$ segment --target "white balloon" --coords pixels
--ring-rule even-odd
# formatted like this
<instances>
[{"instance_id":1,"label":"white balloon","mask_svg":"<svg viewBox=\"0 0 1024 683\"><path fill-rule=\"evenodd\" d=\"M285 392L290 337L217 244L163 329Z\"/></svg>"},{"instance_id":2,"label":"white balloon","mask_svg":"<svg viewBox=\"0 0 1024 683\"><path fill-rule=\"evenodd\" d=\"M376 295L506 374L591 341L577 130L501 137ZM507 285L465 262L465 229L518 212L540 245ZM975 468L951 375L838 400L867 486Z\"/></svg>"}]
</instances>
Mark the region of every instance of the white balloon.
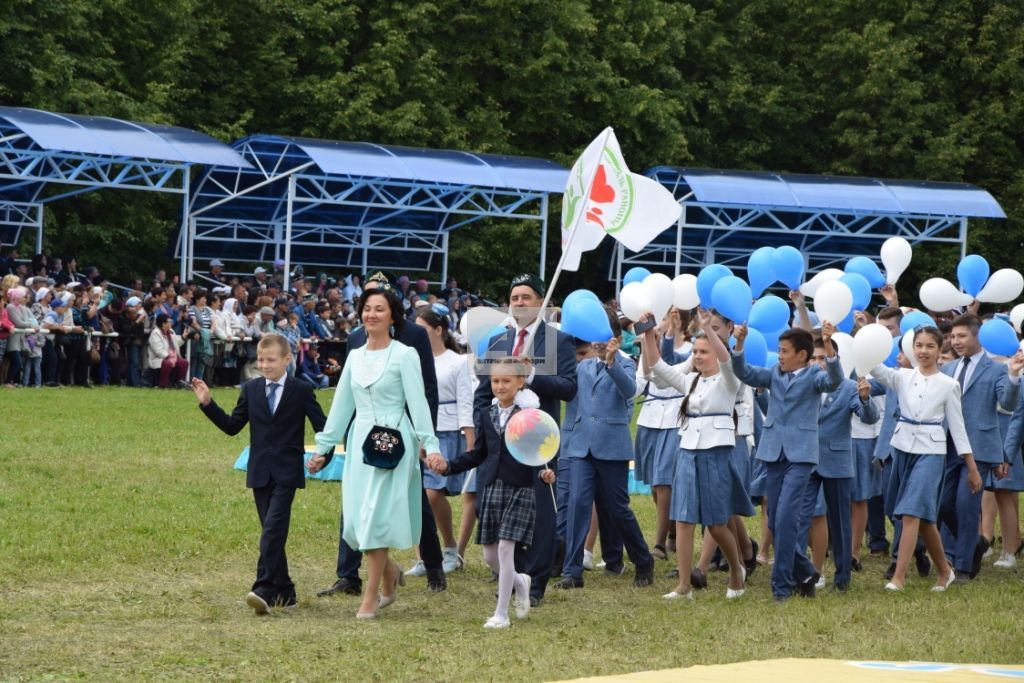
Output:
<instances>
[{"instance_id":1,"label":"white balloon","mask_svg":"<svg viewBox=\"0 0 1024 683\"><path fill-rule=\"evenodd\" d=\"M903 354L907 359L911 366L911 367L915 368L919 365L913 352L914 330L908 330L903 336L901 340L901 350Z\"/></svg>"},{"instance_id":2,"label":"white balloon","mask_svg":"<svg viewBox=\"0 0 1024 683\"><path fill-rule=\"evenodd\" d=\"M1009 316L1011 322L1018 334L1021 334L1021 326L1024 321L1024 304L1017 304L1010 312Z\"/></svg>"},{"instance_id":3,"label":"white balloon","mask_svg":"<svg viewBox=\"0 0 1024 683\"><path fill-rule=\"evenodd\" d=\"M826 321L837 324L845 319L853 308L853 296L849 287L841 281L831 281L825 283L817 290L814 300L814 309L820 321Z\"/></svg>"},{"instance_id":4,"label":"white balloon","mask_svg":"<svg viewBox=\"0 0 1024 683\"><path fill-rule=\"evenodd\" d=\"M855 369L853 350L854 341L852 336L843 332L837 332L832 335L832 340L837 352L843 371L843 375L848 378Z\"/></svg>"},{"instance_id":5,"label":"white balloon","mask_svg":"<svg viewBox=\"0 0 1024 683\"><path fill-rule=\"evenodd\" d=\"M644 286L642 282L631 282L621 289L619 298L620 306L623 313L629 320L638 321L647 313L651 313L653 307L649 290Z\"/></svg>"},{"instance_id":6,"label":"white balloon","mask_svg":"<svg viewBox=\"0 0 1024 683\"><path fill-rule=\"evenodd\" d=\"M872 323L860 328L854 338L853 352L857 376L867 376L870 371L885 361L892 352L893 338L888 328L878 323Z\"/></svg>"},{"instance_id":7,"label":"white balloon","mask_svg":"<svg viewBox=\"0 0 1024 683\"><path fill-rule=\"evenodd\" d=\"M836 268L830 268L819 272L813 276L810 280L801 285L799 291L807 297L814 298L819 288L827 282L837 280L844 275L844 271Z\"/></svg>"},{"instance_id":8,"label":"white balloon","mask_svg":"<svg viewBox=\"0 0 1024 683\"><path fill-rule=\"evenodd\" d=\"M681 274L675 278L672 282L674 293L674 303L675 307L681 310L690 310L699 306L699 297L697 289L697 276L690 274Z\"/></svg>"},{"instance_id":9,"label":"white balloon","mask_svg":"<svg viewBox=\"0 0 1024 683\"><path fill-rule=\"evenodd\" d=\"M1019 271L1009 268L999 270L992 274L987 282L977 296L978 302L995 303L1005 303L1016 299L1024 290L1024 278Z\"/></svg>"},{"instance_id":10,"label":"white balloon","mask_svg":"<svg viewBox=\"0 0 1024 683\"><path fill-rule=\"evenodd\" d=\"M896 236L886 240L881 247L880 256L886 272L886 283L895 285L899 278L909 265L912 258L912 247L906 239Z\"/></svg>"},{"instance_id":11,"label":"white balloon","mask_svg":"<svg viewBox=\"0 0 1024 683\"><path fill-rule=\"evenodd\" d=\"M653 273L644 279L642 283L647 290L650 296L652 304L652 311L657 321L661 321L668 312L674 302L675 292L672 281L665 275L661 273Z\"/></svg>"},{"instance_id":12,"label":"white balloon","mask_svg":"<svg viewBox=\"0 0 1024 683\"><path fill-rule=\"evenodd\" d=\"M942 278L931 278L922 284L919 291L919 298L926 309L937 312L949 311L955 308L969 305L973 301L973 297L961 291L952 283Z\"/></svg>"}]
</instances>

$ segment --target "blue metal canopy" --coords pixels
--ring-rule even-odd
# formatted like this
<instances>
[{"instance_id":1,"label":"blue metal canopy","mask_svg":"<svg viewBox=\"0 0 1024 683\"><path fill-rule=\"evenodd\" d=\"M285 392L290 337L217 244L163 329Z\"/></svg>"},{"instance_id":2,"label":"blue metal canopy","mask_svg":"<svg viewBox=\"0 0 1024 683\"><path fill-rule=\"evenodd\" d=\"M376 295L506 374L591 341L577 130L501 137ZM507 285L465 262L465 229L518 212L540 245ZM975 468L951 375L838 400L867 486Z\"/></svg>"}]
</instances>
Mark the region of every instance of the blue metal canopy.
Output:
<instances>
[{"instance_id":1,"label":"blue metal canopy","mask_svg":"<svg viewBox=\"0 0 1024 683\"><path fill-rule=\"evenodd\" d=\"M287 138L303 150L324 173L334 175L370 177L385 179L452 184L559 193L564 190L568 175L565 168L551 161L533 158L471 153L462 151L425 149L357 142L326 141L301 138Z\"/></svg>"},{"instance_id":2,"label":"blue metal canopy","mask_svg":"<svg viewBox=\"0 0 1024 683\"><path fill-rule=\"evenodd\" d=\"M0 106L0 117L27 135L42 150L165 161L175 161L190 164L221 164L243 166L247 164L236 152L223 143L205 134L179 127L126 121L114 118L61 114L33 109Z\"/></svg>"},{"instance_id":3,"label":"blue metal canopy","mask_svg":"<svg viewBox=\"0 0 1024 683\"><path fill-rule=\"evenodd\" d=\"M744 276L748 257L758 247L792 245L804 253L809 273L829 267L841 267L853 256L861 255L877 259L882 241L898 234L914 244L927 242L958 244L963 255L966 245L968 218L1006 218L1002 208L987 191L969 184L919 181L680 168L658 166L645 173L673 192L683 209L679 222L638 253L628 253L619 246L609 275L621 281L622 269L640 265L667 273L695 272L711 262L726 265L739 275Z\"/></svg>"},{"instance_id":4,"label":"blue metal canopy","mask_svg":"<svg viewBox=\"0 0 1024 683\"><path fill-rule=\"evenodd\" d=\"M881 213L998 218L1007 217L1000 206L987 191L969 184L922 181L886 180L870 178L804 175L698 169L677 169L657 167L648 172L651 177L681 175L699 202L764 206L769 207L850 211Z\"/></svg>"},{"instance_id":5,"label":"blue metal canopy","mask_svg":"<svg viewBox=\"0 0 1024 683\"><path fill-rule=\"evenodd\" d=\"M363 272L373 268L400 269L414 272L446 274L449 233L484 217L538 221L546 234L548 194L563 192L569 171L555 162L532 158L265 135L254 135L232 143L235 150L252 164L247 168L212 166L196 184L190 207L192 221L190 237L179 242L187 249L180 253L189 275L196 259L213 259L259 265L280 259L309 266Z\"/></svg>"},{"instance_id":6,"label":"blue metal canopy","mask_svg":"<svg viewBox=\"0 0 1024 683\"><path fill-rule=\"evenodd\" d=\"M179 127L125 121L111 118L61 114L32 109L0 106L0 244L17 244L25 227L36 231L36 251L42 250L43 205L72 195L103 188L116 188L175 193L186 197L189 193L189 173L193 165L202 164L243 167L249 165L233 149L207 135Z\"/></svg>"}]
</instances>

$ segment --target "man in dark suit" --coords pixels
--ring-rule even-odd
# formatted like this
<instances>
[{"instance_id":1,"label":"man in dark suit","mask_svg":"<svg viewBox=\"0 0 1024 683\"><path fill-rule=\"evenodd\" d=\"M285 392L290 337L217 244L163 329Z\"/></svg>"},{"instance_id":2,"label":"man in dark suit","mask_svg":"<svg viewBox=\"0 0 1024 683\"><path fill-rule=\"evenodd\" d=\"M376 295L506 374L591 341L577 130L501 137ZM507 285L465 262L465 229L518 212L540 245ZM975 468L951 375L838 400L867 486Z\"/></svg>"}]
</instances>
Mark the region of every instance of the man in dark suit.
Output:
<instances>
[{"instance_id":1,"label":"man in dark suit","mask_svg":"<svg viewBox=\"0 0 1024 683\"><path fill-rule=\"evenodd\" d=\"M509 311L516 325L489 341L487 356L530 356L533 360L534 370L527 379L527 386L538 395L541 408L559 423L562 401L571 401L577 393L575 346L571 337L541 321L539 316L546 286L539 277L529 274L521 274L512 279L509 298ZM533 483L535 490L536 514L533 543L526 551L517 551L517 570L531 575L531 604L536 607L543 597L551 574L556 548L556 509L551 487L537 479ZM474 415L487 414L493 398L488 377L482 377L474 398ZM557 472L557 458L548 465ZM535 332L531 342L526 344L531 332Z\"/></svg>"},{"instance_id":2,"label":"man in dark suit","mask_svg":"<svg viewBox=\"0 0 1024 683\"><path fill-rule=\"evenodd\" d=\"M426 569L428 590L435 592L445 591L447 584L442 565L443 557L435 521L426 491L422 489L422 526L420 542L420 555ZM433 423L437 425L438 397L437 384L433 353L425 330L417 325L406 324L398 341L418 351L426 395ZM336 571L337 579L332 586L316 594L321 597L342 593L359 596L362 591L362 582L358 574L362 559L362 553L348 546L339 533L339 547ZM376 272L364 278L364 289L372 289L382 285L394 288L389 277L384 272ZM353 350L366 344L365 330L361 327L351 333L348 340L348 349Z\"/></svg>"},{"instance_id":3,"label":"man in dark suit","mask_svg":"<svg viewBox=\"0 0 1024 683\"><path fill-rule=\"evenodd\" d=\"M268 614L270 606L295 607L297 603L294 583L289 576L285 548L289 529L291 505L297 489L305 487L304 458L305 418L309 419L315 430L322 431L327 420L315 397L312 385L287 377L287 367L293 359L286 339L279 335L266 335L259 341L257 365L264 377L248 381L242 386L236 406L229 417L211 398L208 386L198 378L192 380L193 388L204 414L222 431L234 436L248 424L250 428L250 446L247 473L247 487L252 489L262 529L256 579L245 602L260 615ZM334 450L326 456L328 463Z\"/></svg>"}]
</instances>

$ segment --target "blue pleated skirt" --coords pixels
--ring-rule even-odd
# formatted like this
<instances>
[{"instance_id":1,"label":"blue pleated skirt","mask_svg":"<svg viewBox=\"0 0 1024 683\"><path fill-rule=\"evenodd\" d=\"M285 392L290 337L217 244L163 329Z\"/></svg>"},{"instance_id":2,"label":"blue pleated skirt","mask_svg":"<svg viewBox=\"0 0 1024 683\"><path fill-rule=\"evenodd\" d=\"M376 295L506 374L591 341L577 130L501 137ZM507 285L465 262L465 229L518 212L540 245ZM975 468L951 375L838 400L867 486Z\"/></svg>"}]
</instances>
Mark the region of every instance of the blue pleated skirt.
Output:
<instances>
[{"instance_id":1,"label":"blue pleated skirt","mask_svg":"<svg viewBox=\"0 0 1024 683\"><path fill-rule=\"evenodd\" d=\"M634 475L636 479L652 486L672 486L679 453L679 434L676 428L659 429L639 426L636 433Z\"/></svg>"},{"instance_id":2,"label":"blue pleated skirt","mask_svg":"<svg viewBox=\"0 0 1024 683\"><path fill-rule=\"evenodd\" d=\"M767 495L767 469L765 463L756 458L756 445L750 456L750 467L751 475L749 489L751 499L758 502Z\"/></svg>"},{"instance_id":3,"label":"blue pleated skirt","mask_svg":"<svg viewBox=\"0 0 1024 683\"><path fill-rule=\"evenodd\" d=\"M1005 490L1017 492L1024 491L1024 462L1022 462L1022 454L1018 451L1015 458L1012 462L1008 476L1002 480L998 480L993 477L992 489L996 490Z\"/></svg>"},{"instance_id":4,"label":"blue pleated skirt","mask_svg":"<svg viewBox=\"0 0 1024 683\"><path fill-rule=\"evenodd\" d=\"M823 491L823 486L818 482L818 491L814 509L811 517L819 517L827 514L827 506Z\"/></svg>"},{"instance_id":5,"label":"blue pleated skirt","mask_svg":"<svg viewBox=\"0 0 1024 683\"><path fill-rule=\"evenodd\" d=\"M755 513L740 474L737 470L732 457L733 447L722 446L699 450L680 449L673 485L669 517L674 521L707 525L726 524L732 514L751 516Z\"/></svg>"},{"instance_id":6,"label":"blue pleated skirt","mask_svg":"<svg viewBox=\"0 0 1024 683\"><path fill-rule=\"evenodd\" d=\"M446 476L435 473L428 468L423 467L423 484L425 489L432 490L444 490L448 496L455 496L461 493L467 472ZM437 432L441 455L449 461L467 450L465 438L460 431Z\"/></svg>"},{"instance_id":7,"label":"blue pleated skirt","mask_svg":"<svg viewBox=\"0 0 1024 683\"><path fill-rule=\"evenodd\" d=\"M936 523L946 463L945 454L912 454L893 448L893 463L885 499L886 511L889 516L899 518L905 515L916 517L926 522Z\"/></svg>"},{"instance_id":8,"label":"blue pleated skirt","mask_svg":"<svg viewBox=\"0 0 1024 683\"><path fill-rule=\"evenodd\" d=\"M882 472L880 468L876 468L872 464L876 442L875 438L868 439L853 438L854 460L854 473L851 498L853 502L865 501L882 493Z\"/></svg>"},{"instance_id":9,"label":"blue pleated skirt","mask_svg":"<svg viewBox=\"0 0 1024 683\"><path fill-rule=\"evenodd\" d=\"M750 456L750 451L746 437L741 437L737 436L735 446L731 452L733 463L740 476L740 480L745 492L744 498L750 500L750 486L752 478L752 470ZM745 514L740 511L735 511L734 514Z\"/></svg>"}]
</instances>

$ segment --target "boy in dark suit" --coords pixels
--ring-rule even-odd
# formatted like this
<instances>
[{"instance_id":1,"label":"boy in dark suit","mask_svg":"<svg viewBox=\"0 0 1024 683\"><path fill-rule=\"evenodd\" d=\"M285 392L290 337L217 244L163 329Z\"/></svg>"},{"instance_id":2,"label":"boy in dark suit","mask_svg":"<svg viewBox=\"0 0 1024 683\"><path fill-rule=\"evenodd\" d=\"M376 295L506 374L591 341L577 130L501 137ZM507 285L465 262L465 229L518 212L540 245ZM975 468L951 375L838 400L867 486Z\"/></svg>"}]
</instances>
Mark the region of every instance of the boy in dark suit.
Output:
<instances>
[{"instance_id":1,"label":"boy in dark suit","mask_svg":"<svg viewBox=\"0 0 1024 683\"><path fill-rule=\"evenodd\" d=\"M287 369L293 359L287 340L282 336L274 334L261 337L257 347L257 366L263 377L250 380L243 385L233 412L229 416L212 400L207 386L200 378L193 379L192 386L204 414L222 431L233 436L250 424L250 448L247 472L247 487L252 489L262 529L256 579L245 601L259 615L268 615L270 606L295 607L297 603L294 585L289 576L285 550L295 489L305 488L304 457L304 427L307 416L316 432L324 429L326 418L315 397L312 385L287 376ZM328 463L334 451L326 455Z\"/></svg>"}]
</instances>

